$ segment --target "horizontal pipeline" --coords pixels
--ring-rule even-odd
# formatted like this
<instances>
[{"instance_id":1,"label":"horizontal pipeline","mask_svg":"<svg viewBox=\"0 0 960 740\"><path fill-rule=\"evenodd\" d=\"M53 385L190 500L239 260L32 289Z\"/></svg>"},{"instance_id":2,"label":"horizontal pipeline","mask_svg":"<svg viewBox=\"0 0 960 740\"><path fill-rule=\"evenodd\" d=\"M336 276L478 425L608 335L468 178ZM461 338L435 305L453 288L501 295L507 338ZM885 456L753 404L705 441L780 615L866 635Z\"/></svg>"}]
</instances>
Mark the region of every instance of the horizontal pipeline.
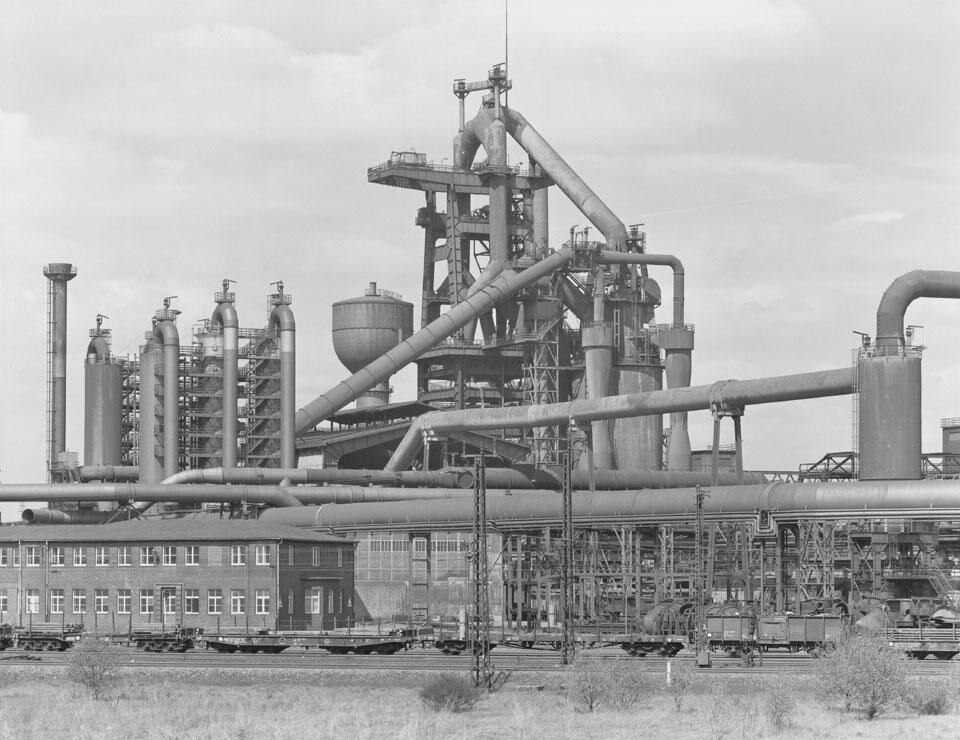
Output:
<instances>
[{"instance_id":1,"label":"horizontal pipeline","mask_svg":"<svg viewBox=\"0 0 960 740\"><path fill-rule=\"evenodd\" d=\"M875 481L834 483L772 483L764 485L732 486L711 490L703 503L703 515L708 519L752 520L762 515L786 519L849 518L853 517L904 516L932 519L960 516L960 480L927 480L923 481ZM469 530L473 524L473 501L469 496L458 499L388 503L375 506L358 504L266 510L261 517L262 521L343 532L371 529L435 530ZM697 488L666 490L576 492L572 499L574 526L622 526L670 521L692 521L696 515ZM511 495L491 489L487 497L486 510L489 524L501 528L519 530L561 526L561 495L536 492Z\"/></svg>"}]
</instances>

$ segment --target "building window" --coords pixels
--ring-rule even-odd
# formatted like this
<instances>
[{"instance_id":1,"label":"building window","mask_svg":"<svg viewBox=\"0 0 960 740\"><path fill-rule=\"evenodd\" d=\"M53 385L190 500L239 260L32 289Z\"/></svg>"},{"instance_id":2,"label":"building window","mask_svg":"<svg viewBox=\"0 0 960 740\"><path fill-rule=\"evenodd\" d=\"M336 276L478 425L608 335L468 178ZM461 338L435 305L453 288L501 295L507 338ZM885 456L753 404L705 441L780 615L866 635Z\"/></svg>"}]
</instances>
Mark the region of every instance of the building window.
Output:
<instances>
[{"instance_id":1,"label":"building window","mask_svg":"<svg viewBox=\"0 0 960 740\"><path fill-rule=\"evenodd\" d=\"M40 594L39 589L25 589L25 611L29 614L40 614Z\"/></svg>"},{"instance_id":2,"label":"building window","mask_svg":"<svg viewBox=\"0 0 960 740\"><path fill-rule=\"evenodd\" d=\"M130 547L122 546L117 548L117 562L118 566L131 566L130 551Z\"/></svg>"},{"instance_id":3,"label":"building window","mask_svg":"<svg viewBox=\"0 0 960 740\"><path fill-rule=\"evenodd\" d=\"M162 551L162 564L165 566L175 566L177 563L177 550L176 546L163 546Z\"/></svg>"},{"instance_id":4,"label":"building window","mask_svg":"<svg viewBox=\"0 0 960 740\"><path fill-rule=\"evenodd\" d=\"M140 566L154 566L156 563L156 552L152 547L140 546Z\"/></svg>"},{"instance_id":5,"label":"building window","mask_svg":"<svg viewBox=\"0 0 960 740\"><path fill-rule=\"evenodd\" d=\"M73 565L78 567L87 565L87 553L85 548L81 547L74 547L73 552Z\"/></svg>"},{"instance_id":6,"label":"building window","mask_svg":"<svg viewBox=\"0 0 960 740\"><path fill-rule=\"evenodd\" d=\"M256 614L261 615L270 614L270 594L269 590L264 590L258 589L255 594L256 604Z\"/></svg>"},{"instance_id":7,"label":"building window","mask_svg":"<svg viewBox=\"0 0 960 740\"><path fill-rule=\"evenodd\" d=\"M292 567L295 563L295 550L293 545L288 545L288 565Z\"/></svg>"},{"instance_id":8,"label":"building window","mask_svg":"<svg viewBox=\"0 0 960 740\"><path fill-rule=\"evenodd\" d=\"M231 564L235 566L241 566L246 564L246 547L243 545L231 545Z\"/></svg>"},{"instance_id":9,"label":"building window","mask_svg":"<svg viewBox=\"0 0 960 740\"><path fill-rule=\"evenodd\" d=\"M200 597L200 593L199 589L184 589L184 596L185 614L199 614Z\"/></svg>"},{"instance_id":10,"label":"building window","mask_svg":"<svg viewBox=\"0 0 960 740\"><path fill-rule=\"evenodd\" d=\"M127 588L122 588L117 590L117 613L122 614L129 614L131 609L131 589Z\"/></svg>"},{"instance_id":11,"label":"building window","mask_svg":"<svg viewBox=\"0 0 960 740\"><path fill-rule=\"evenodd\" d=\"M0 615L6 614L9 611L8 606L8 595L5 591L0 594Z\"/></svg>"},{"instance_id":12,"label":"building window","mask_svg":"<svg viewBox=\"0 0 960 740\"><path fill-rule=\"evenodd\" d=\"M194 566L199 565L199 556L200 550L199 546L185 546L185 564Z\"/></svg>"},{"instance_id":13,"label":"building window","mask_svg":"<svg viewBox=\"0 0 960 740\"><path fill-rule=\"evenodd\" d=\"M152 614L154 610L154 592L149 589L140 589L139 593L140 611L141 614Z\"/></svg>"},{"instance_id":14,"label":"building window","mask_svg":"<svg viewBox=\"0 0 960 740\"><path fill-rule=\"evenodd\" d=\"M54 546L49 548L48 552L49 556L49 562L50 566L64 566L64 548L59 546Z\"/></svg>"},{"instance_id":15,"label":"building window","mask_svg":"<svg viewBox=\"0 0 960 740\"><path fill-rule=\"evenodd\" d=\"M222 593L221 589L212 589L208 591L208 614L214 614L218 615L222 613Z\"/></svg>"},{"instance_id":16,"label":"building window","mask_svg":"<svg viewBox=\"0 0 960 740\"><path fill-rule=\"evenodd\" d=\"M25 546L24 562L26 567L39 567L41 564L41 552L39 546Z\"/></svg>"},{"instance_id":17,"label":"building window","mask_svg":"<svg viewBox=\"0 0 960 740\"><path fill-rule=\"evenodd\" d=\"M12 567L20 567L20 551L19 546L11 548L11 563Z\"/></svg>"},{"instance_id":18,"label":"building window","mask_svg":"<svg viewBox=\"0 0 960 740\"><path fill-rule=\"evenodd\" d=\"M64 589L50 589L50 612L53 614L62 614L64 609Z\"/></svg>"},{"instance_id":19,"label":"building window","mask_svg":"<svg viewBox=\"0 0 960 740\"><path fill-rule=\"evenodd\" d=\"M73 606L73 614L86 614L86 592L83 590L75 589L72 594Z\"/></svg>"},{"instance_id":20,"label":"building window","mask_svg":"<svg viewBox=\"0 0 960 740\"><path fill-rule=\"evenodd\" d=\"M235 589L231 591L231 614L237 615L245 613L245 591Z\"/></svg>"},{"instance_id":21,"label":"building window","mask_svg":"<svg viewBox=\"0 0 960 740\"><path fill-rule=\"evenodd\" d=\"M9 567L10 563L10 552L11 548L3 547L0 550L0 567Z\"/></svg>"},{"instance_id":22,"label":"building window","mask_svg":"<svg viewBox=\"0 0 960 740\"><path fill-rule=\"evenodd\" d=\"M109 566L110 562L109 557L109 548L104 546L95 547L95 566Z\"/></svg>"},{"instance_id":23,"label":"building window","mask_svg":"<svg viewBox=\"0 0 960 740\"><path fill-rule=\"evenodd\" d=\"M343 567L343 548L338 546L337 551L337 563L338 567Z\"/></svg>"},{"instance_id":24,"label":"building window","mask_svg":"<svg viewBox=\"0 0 960 740\"><path fill-rule=\"evenodd\" d=\"M328 597L327 602L327 613L331 615L334 611L334 595L333 588L329 588L327 594Z\"/></svg>"},{"instance_id":25,"label":"building window","mask_svg":"<svg viewBox=\"0 0 960 740\"><path fill-rule=\"evenodd\" d=\"M94 596L95 594L95 612L98 614L106 614L109 610L108 600L109 600L109 589L95 589Z\"/></svg>"},{"instance_id":26,"label":"building window","mask_svg":"<svg viewBox=\"0 0 960 740\"><path fill-rule=\"evenodd\" d=\"M163 613L166 615L171 615L176 614L176 608L177 602L176 591L173 589L162 589L162 603Z\"/></svg>"},{"instance_id":27,"label":"building window","mask_svg":"<svg viewBox=\"0 0 960 740\"><path fill-rule=\"evenodd\" d=\"M257 544L255 550L256 566L270 566L270 546L266 544Z\"/></svg>"},{"instance_id":28,"label":"building window","mask_svg":"<svg viewBox=\"0 0 960 740\"><path fill-rule=\"evenodd\" d=\"M320 566L321 562L321 548L318 546L313 546L312 549L312 565L315 567Z\"/></svg>"},{"instance_id":29,"label":"building window","mask_svg":"<svg viewBox=\"0 0 960 740\"><path fill-rule=\"evenodd\" d=\"M305 590L305 612L308 614L320 614L322 604L321 600L322 596L322 587L311 587Z\"/></svg>"}]
</instances>

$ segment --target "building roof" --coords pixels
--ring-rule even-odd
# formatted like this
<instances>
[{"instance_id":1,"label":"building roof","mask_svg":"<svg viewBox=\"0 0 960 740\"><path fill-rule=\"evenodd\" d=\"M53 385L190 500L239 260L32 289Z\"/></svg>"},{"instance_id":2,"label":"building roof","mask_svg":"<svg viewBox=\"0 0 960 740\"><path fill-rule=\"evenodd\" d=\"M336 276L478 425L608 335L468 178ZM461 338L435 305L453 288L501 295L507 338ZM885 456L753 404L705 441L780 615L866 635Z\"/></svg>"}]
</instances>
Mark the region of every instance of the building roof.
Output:
<instances>
[{"instance_id":1,"label":"building roof","mask_svg":"<svg viewBox=\"0 0 960 740\"><path fill-rule=\"evenodd\" d=\"M31 542L112 542L227 541L234 542L238 540L293 541L317 543L353 543L348 538L281 525L262 523L256 520L230 520L211 516L199 518L135 520L106 524L78 525L48 524L44 525L22 524L0 527L0 543Z\"/></svg>"}]
</instances>

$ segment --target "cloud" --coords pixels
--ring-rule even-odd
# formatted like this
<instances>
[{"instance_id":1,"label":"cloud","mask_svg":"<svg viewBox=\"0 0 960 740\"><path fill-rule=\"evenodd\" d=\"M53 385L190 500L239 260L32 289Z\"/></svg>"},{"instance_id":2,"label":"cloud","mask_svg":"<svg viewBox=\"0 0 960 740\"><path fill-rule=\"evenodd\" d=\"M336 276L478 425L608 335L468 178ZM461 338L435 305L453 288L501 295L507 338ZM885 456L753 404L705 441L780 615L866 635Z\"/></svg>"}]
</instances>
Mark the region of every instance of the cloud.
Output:
<instances>
[{"instance_id":1,"label":"cloud","mask_svg":"<svg viewBox=\"0 0 960 740\"><path fill-rule=\"evenodd\" d=\"M901 220L905 217L904 214L898 211L878 211L880 212L866 213L845 217L838 222L838 227L852 227L870 224L884 224Z\"/></svg>"}]
</instances>

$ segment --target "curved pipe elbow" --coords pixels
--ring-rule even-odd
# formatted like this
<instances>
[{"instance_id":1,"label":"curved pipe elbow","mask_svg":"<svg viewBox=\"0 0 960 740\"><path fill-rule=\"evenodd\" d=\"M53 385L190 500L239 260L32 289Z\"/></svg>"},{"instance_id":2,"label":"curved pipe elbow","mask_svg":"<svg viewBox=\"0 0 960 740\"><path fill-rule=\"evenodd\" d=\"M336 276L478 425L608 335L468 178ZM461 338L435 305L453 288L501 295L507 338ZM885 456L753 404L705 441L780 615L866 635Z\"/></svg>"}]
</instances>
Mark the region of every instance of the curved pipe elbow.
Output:
<instances>
[{"instance_id":1,"label":"curved pipe elbow","mask_svg":"<svg viewBox=\"0 0 960 740\"><path fill-rule=\"evenodd\" d=\"M268 320L268 329L276 329L280 331L295 331L296 327L294 315L289 306L285 305L278 305L272 310Z\"/></svg>"},{"instance_id":2,"label":"curved pipe elbow","mask_svg":"<svg viewBox=\"0 0 960 740\"><path fill-rule=\"evenodd\" d=\"M960 272L924 270L914 270L895 279L883 294L877 312L876 345L882 354L896 354L904 345L904 317L907 309L914 300L921 297L946 298L960 298Z\"/></svg>"},{"instance_id":3,"label":"curved pipe elbow","mask_svg":"<svg viewBox=\"0 0 960 740\"><path fill-rule=\"evenodd\" d=\"M211 323L224 329L229 328L239 328L238 314L232 302L223 302L217 304L211 316Z\"/></svg>"},{"instance_id":4,"label":"curved pipe elbow","mask_svg":"<svg viewBox=\"0 0 960 740\"><path fill-rule=\"evenodd\" d=\"M179 349L179 334L176 325L170 320L159 321L154 330L154 337L166 347L170 347L175 346Z\"/></svg>"},{"instance_id":5,"label":"curved pipe elbow","mask_svg":"<svg viewBox=\"0 0 960 740\"><path fill-rule=\"evenodd\" d=\"M88 363L104 362L110 359L110 349L107 341L103 336L98 336L91 339L87 349L86 356Z\"/></svg>"},{"instance_id":6,"label":"curved pipe elbow","mask_svg":"<svg viewBox=\"0 0 960 740\"><path fill-rule=\"evenodd\" d=\"M685 271L682 263L675 255L662 254L632 253L600 251L593 254L594 261L600 264L634 264L670 266L674 275L674 325L680 327L684 325Z\"/></svg>"}]
</instances>

